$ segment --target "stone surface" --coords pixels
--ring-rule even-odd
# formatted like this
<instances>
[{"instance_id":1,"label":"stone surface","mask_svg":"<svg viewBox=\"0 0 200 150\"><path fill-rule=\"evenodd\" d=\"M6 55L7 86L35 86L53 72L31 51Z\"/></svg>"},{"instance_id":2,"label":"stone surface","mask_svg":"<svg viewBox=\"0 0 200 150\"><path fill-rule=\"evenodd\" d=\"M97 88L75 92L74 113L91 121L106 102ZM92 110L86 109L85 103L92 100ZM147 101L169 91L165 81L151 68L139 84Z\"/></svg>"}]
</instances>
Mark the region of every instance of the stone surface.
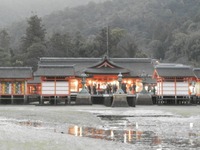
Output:
<instances>
[{"instance_id":1,"label":"stone surface","mask_svg":"<svg viewBox=\"0 0 200 150\"><path fill-rule=\"evenodd\" d=\"M110 107L112 105L113 97L111 96L104 96L104 105Z\"/></svg>"},{"instance_id":2,"label":"stone surface","mask_svg":"<svg viewBox=\"0 0 200 150\"><path fill-rule=\"evenodd\" d=\"M75 104L78 105L92 105L91 96L90 94L79 94L81 93L77 94L76 100Z\"/></svg>"},{"instance_id":3,"label":"stone surface","mask_svg":"<svg viewBox=\"0 0 200 150\"><path fill-rule=\"evenodd\" d=\"M114 107L129 107L129 106L127 102L127 94L113 94L113 101L111 106Z\"/></svg>"},{"instance_id":4,"label":"stone surface","mask_svg":"<svg viewBox=\"0 0 200 150\"><path fill-rule=\"evenodd\" d=\"M153 105L152 99L152 95L150 94L143 94L139 93L138 95L137 93L136 100L137 101L136 104L139 105Z\"/></svg>"},{"instance_id":5,"label":"stone surface","mask_svg":"<svg viewBox=\"0 0 200 150\"><path fill-rule=\"evenodd\" d=\"M135 107L136 103L136 96L134 95L127 95L127 101L129 106L134 107Z\"/></svg>"}]
</instances>

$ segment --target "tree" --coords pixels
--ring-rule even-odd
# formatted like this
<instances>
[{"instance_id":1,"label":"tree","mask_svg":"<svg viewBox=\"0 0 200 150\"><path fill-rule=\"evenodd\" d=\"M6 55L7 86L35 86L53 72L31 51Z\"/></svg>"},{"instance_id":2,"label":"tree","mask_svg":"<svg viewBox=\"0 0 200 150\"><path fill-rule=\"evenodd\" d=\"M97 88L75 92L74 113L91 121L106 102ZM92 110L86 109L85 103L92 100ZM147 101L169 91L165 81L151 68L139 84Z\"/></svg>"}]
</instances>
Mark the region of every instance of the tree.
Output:
<instances>
[{"instance_id":1,"label":"tree","mask_svg":"<svg viewBox=\"0 0 200 150\"><path fill-rule=\"evenodd\" d=\"M157 40L153 40L149 45L149 46L151 50L152 56L157 59L164 59L165 55L165 53L163 45L161 41Z\"/></svg>"},{"instance_id":2,"label":"tree","mask_svg":"<svg viewBox=\"0 0 200 150\"><path fill-rule=\"evenodd\" d=\"M33 66L35 70L36 63L37 64L36 60L40 59L38 57L44 56L45 50L46 50L45 39L45 33L46 33L44 28L42 24L41 23L42 20L36 15L33 16L31 16L27 22L28 22L28 26L26 30L26 33L24 37L22 37L22 45L21 47L22 51L19 57L17 58L19 58L23 61L23 65L26 66Z\"/></svg>"},{"instance_id":3,"label":"tree","mask_svg":"<svg viewBox=\"0 0 200 150\"><path fill-rule=\"evenodd\" d=\"M36 70L39 59L39 58L44 56L46 49L46 47L41 43L35 43L33 44L27 49L28 53L27 52L26 58L25 65L30 66L32 66L34 71L35 70Z\"/></svg>"},{"instance_id":4,"label":"tree","mask_svg":"<svg viewBox=\"0 0 200 150\"><path fill-rule=\"evenodd\" d=\"M110 30L106 28L102 28L104 29L101 29L98 35L96 36L95 41L97 42L98 46L97 47L99 55L100 56L101 56L105 55L107 50L107 46L109 47L109 45L107 45L107 44L107 40L111 41L110 40L110 38L106 39L108 38L106 37L111 37L106 35L109 34Z\"/></svg>"},{"instance_id":5,"label":"tree","mask_svg":"<svg viewBox=\"0 0 200 150\"><path fill-rule=\"evenodd\" d=\"M117 53L119 52L116 52L118 43L119 43L121 39L124 35L125 34L125 30L120 28L109 29L111 28L109 27L108 27L106 28L101 29L100 33L96 36L95 40L98 44L98 45L99 56L105 55L107 52L107 48L108 50L108 54L112 56Z\"/></svg>"},{"instance_id":6,"label":"tree","mask_svg":"<svg viewBox=\"0 0 200 150\"><path fill-rule=\"evenodd\" d=\"M82 36L80 32L76 32L75 34L72 42L73 46L71 51L71 55L77 57L82 56L80 57L84 57L83 53L85 53L84 50L85 52L84 46L86 45L84 45L86 41L85 40L83 36Z\"/></svg>"},{"instance_id":7,"label":"tree","mask_svg":"<svg viewBox=\"0 0 200 150\"><path fill-rule=\"evenodd\" d=\"M147 58L148 57L146 53L143 52L145 51L139 50L138 50L135 56L137 58Z\"/></svg>"},{"instance_id":8,"label":"tree","mask_svg":"<svg viewBox=\"0 0 200 150\"><path fill-rule=\"evenodd\" d=\"M59 57L68 57L72 55L72 51L71 53L73 47L72 38L69 34L65 34L63 35L59 33L54 33L50 39L49 41L50 45L50 56Z\"/></svg>"},{"instance_id":9,"label":"tree","mask_svg":"<svg viewBox=\"0 0 200 150\"><path fill-rule=\"evenodd\" d=\"M26 30L25 37L22 37L22 50L25 54L26 53L28 48L33 44L39 42L43 42L45 41L45 37L46 31L44 28L44 27L41 23L42 19L37 17L39 16L35 15L33 16L31 16L27 22L28 22L28 26Z\"/></svg>"},{"instance_id":10,"label":"tree","mask_svg":"<svg viewBox=\"0 0 200 150\"><path fill-rule=\"evenodd\" d=\"M188 44L187 48L187 52L189 57L189 60L193 61L198 62L200 58L200 33L195 33L191 34L187 44Z\"/></svg>"},{"instance_id":11,"label":"tree","mask_svg":"<svg viewBox=\"0 0 200 150\"><path fill-rule=\"evenodd\" d=\"M11 65L11 61L10 46L10 39L9 35L5 29L4 29L0 31L0 65L3 66L9 66Z\"/></svg>"},{"instance_id":12,"label":"tree","mask_svg":"<svg viewBox=\"0 0 200 150\"><path fill-rule=\"evenodd\" d=\"M11 65L10 58L10 54L6 51L5 50L5 49L0 48L0 66L10 66Z\"/></svg>"},{"instance_id":13,"label":"tree","mask_svg":"<svg viewBox=\"0 0 200 150\"><path fill-rule=\"evenodd\" d=\"M112 32L108 35L110 36L109 38L109 42L108 40L109 44L109 48L108 46L110 52L110 56L114 56L116 53L120 53L117 51L121 51L122 50L118 49L118 45L120 42L122 38L122 36L123 38L125 34L125 30L120 28L114 28L109 32ZM118 55L121 56L123 55Z\"/></svg>"},{"instance_id":14,"label":"tree","mask_svg":"<svg viewBox=\"0 0 200 150\"><path fill-rule=\"evenodd\" d=\"M138 52L138 46L135 41L136 39L135 37L128 34L129 35L127 35L122 39L118 45L119 52L120 51L121 51L125 54L121 54L121 56L125 57L129 57L132 58L136 57L136 53Z\"/></svg>"},{"instance_id":15,"label":"tree","mask_svg":"<svg viewBox=\"0 0 200 150\"><path fill-rule=\"evenodd\" d=\"M0 31L0 47L4 49L7 49L7 51L10 47L10 38L8 32L4 29Z\"/></svg>"}]
</instances>

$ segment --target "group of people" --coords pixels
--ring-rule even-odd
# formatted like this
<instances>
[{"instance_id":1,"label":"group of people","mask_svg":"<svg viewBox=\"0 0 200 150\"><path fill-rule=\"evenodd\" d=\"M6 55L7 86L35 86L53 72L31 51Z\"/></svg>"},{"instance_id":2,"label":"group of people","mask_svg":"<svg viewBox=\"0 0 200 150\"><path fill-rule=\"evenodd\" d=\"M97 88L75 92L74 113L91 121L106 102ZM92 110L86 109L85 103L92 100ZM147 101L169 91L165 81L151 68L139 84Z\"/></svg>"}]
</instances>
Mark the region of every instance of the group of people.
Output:
<instances>
[{"instance_id":1,"label":"group of people","mask_svg":"<svg viewBox=\"0 0 200 150\"><path fill-rule=\"evenodd\" d=\"M107 83L108 84L104 84L100 85L100 84L87 85L88 92L91 94L95 95L98 94L96 95L103 94L112 94L117 92L118 88L119 87L115 84ZM130 94L134 94L136 91L136 86L137 85L133 84L129 86L128 87L126 83L122 83L122 87L121 87L124 92L125 93Z\"/></svg>"}]
</instances>

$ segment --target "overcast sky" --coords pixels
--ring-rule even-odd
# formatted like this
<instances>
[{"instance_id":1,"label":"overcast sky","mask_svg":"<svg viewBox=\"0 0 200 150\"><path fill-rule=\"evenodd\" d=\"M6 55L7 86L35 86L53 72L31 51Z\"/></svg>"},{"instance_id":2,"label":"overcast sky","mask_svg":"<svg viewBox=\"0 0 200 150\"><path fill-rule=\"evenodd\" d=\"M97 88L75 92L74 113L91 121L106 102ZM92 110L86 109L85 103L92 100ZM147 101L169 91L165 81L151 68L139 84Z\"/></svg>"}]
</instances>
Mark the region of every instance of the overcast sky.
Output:
<instances>
[{"instance_id":1,"label":"overcast sky","mask_svg":"<svg viewBox=\"0 0 200 150\"><path fill-rule=\"evenodd\" d=\"M62 10L67 7L73 7L79 5L87 4L89 1L102 2L106 0L0 0L0 27L1 27L16 21L26 19L24 18L29 17L33 14L37 14L39 16L43 16L49 14L54 11L61 10Z\"/></svg>"}]
</instances>

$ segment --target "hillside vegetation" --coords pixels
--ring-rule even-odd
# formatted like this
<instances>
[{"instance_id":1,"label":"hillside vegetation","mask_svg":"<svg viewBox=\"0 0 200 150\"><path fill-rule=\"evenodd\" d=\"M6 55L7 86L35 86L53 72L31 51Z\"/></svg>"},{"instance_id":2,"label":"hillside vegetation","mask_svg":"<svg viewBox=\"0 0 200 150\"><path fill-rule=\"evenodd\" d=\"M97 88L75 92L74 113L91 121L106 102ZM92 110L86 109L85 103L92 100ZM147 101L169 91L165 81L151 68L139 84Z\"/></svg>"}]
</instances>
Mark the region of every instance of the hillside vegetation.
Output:
<instances>
[{"instance_id":1,"label":"hillside vegetation","mask_svg":"<svg viewBox=\"0 0 200 150\"><path fill-rule=\"evenodd\" d=\"M194 0L190 1L186 0L117 0L112 1L107 1L99 4L92 2L86 5L73 8L67 8L62 11L58 11L42 18L39 22L41 28L45 29L44 34L45 38L41 40L44 45L43 50L45 51L38 56L88 57L102 57L109 49L109 57L150 57L158 59L164 62L174 62L188 64L198 67L200 65L199 61L200 57L200 0ZM22 22L9 28L8 32L10 36L11 45L13 54L12 65L16 63L16 59L26 66L33 63L25 63L22 58L17 57L16 53L18 53L24 48L22 47L23 43L20 42L22 37L27 35L27 30L30 26L30 24L26 22ZM31 47L36 43L31 43L27 49ZM29 56L34 57L33 53ZM26 49L23 54L27 53ZM31 50L35 49L33 46ZM35 42L38 43L37 39Z\"/></svg>"},{"instance_id":2,"label":"hillside vegetation","mask_svg":"<svg viewBox=\"0 0 200 150\"><path fill-rule=\"evenodd\" d=\"M34 14L36 14L40 16L43 16L52 13L53 11L57 11L68 7L69 8L81 5L85 5L89 2L91 1L100 2L105 0L0 0L0 27L2 27L10 24L11 23L21 20L24 20L27 16L27 18Z\"/></svg>"}]
</instances>

